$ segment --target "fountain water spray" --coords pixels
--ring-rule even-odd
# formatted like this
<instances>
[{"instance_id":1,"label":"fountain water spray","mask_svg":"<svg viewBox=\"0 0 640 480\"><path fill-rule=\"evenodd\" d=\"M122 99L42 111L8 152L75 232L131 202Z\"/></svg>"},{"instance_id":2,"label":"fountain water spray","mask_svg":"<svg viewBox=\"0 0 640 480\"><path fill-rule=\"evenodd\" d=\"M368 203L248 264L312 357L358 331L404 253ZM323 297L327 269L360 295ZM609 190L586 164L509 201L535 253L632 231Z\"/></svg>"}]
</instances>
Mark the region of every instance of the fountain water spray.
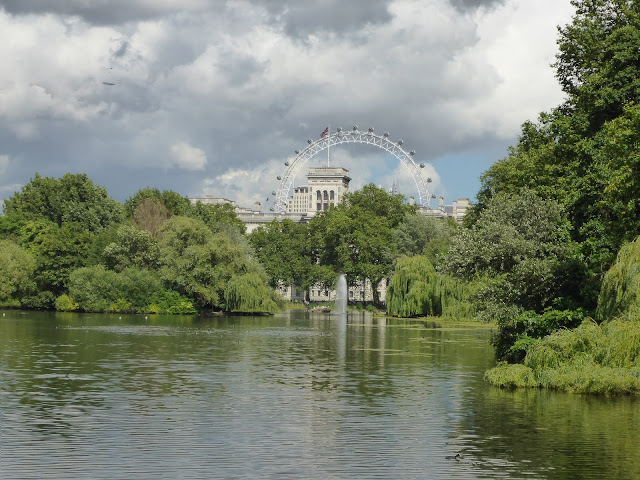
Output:
<instances>
[{"instance_id":1,"label":"fountain water spray","mask_svg":"<svg viewBox=\"0 0 640 480\"><path fill-rule=\"evenodd\" d=\"M341 314L346 314L347 299L348 291L347 287L346 274L340 274L338 278L337 284L335 305L335 309L336 313Z\"/></svg>"}]
</instances>

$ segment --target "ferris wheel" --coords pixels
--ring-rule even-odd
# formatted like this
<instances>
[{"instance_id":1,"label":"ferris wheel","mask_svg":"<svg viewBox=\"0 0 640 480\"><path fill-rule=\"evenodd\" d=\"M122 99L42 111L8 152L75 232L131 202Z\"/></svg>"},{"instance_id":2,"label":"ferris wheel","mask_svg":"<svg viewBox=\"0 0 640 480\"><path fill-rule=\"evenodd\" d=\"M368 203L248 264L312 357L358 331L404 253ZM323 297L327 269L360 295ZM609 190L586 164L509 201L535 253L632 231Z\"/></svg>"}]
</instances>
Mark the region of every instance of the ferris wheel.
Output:
<instances>
[{"instance_id":1,"label":"ferris wheel","mask_svg":"<svg viewBox=\"0 0 640 480\"><path fill-rule=\"evenodd\" d=\"M346 143L355 143L373 145L393 155L409 169L416 186L418 194L417 203L422 206L427 206L430 199L436 195L429 195L427 185L432 182L431 178L424 178L421 171L426 167L424 163L416 164L413 159L415 151L405 151L402 147L404 140L390 141L388 131L380 135L374 133L374 128L370 127L367 131L360 131L357 126L353 126L351 131L344 131L339 126L334 133L329 133L327 128L323 133L320 139L316 140L309 139L307 147L302 150L295 150L296 155L293 159L285 161L286 171L284 175L276 177L280 182L278 190L271 193L275 196L274 205L270 210L280 213L285 211L289 194L295 177L304 165L317 154L335 145Z\"/></svg>"}]
</instances>

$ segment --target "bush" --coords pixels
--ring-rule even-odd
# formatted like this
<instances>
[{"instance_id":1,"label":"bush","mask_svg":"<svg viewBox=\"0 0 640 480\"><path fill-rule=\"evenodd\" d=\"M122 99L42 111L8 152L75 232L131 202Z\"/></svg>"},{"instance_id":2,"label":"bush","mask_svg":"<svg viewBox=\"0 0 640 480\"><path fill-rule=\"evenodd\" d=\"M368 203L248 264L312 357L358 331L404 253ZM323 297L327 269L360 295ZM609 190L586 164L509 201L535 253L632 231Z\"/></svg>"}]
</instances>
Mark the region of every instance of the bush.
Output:
<instances>
[{"instance_id":1,"label":"bush","mask_svg":"<svg viewBox=\"0 0 640 480\"><path fill-rule=\"evenodd\" d=\"M70 312L78 310L79 306L77 303L75 303L71 297L65 294L63 294L56 299L55 304L55 310L65 312Z\"/></svg>"},{"instance_id":2,"label":"bush","mask_svg":"<svg viewBox=\"0 0 640 480\"><path fill-rule=\"evenodd\" d=\"M504 387L541 387L590 394L640 394L640 322L630 322L619 320L600 325L589 319L585 319L580 326L573 330L559 330L529 347L523 364L513 365L502 363L487 372L486 377L493 385Z\"/></svg>"}]
</instances>

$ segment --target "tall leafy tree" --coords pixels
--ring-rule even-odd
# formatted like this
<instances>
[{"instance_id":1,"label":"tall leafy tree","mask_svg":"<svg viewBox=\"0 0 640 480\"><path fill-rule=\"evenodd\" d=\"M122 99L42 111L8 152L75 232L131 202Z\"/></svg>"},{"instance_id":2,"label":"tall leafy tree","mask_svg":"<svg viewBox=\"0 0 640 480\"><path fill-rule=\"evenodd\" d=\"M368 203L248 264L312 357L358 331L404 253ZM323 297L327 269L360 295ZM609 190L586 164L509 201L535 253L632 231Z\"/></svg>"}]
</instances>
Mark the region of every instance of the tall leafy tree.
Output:
<instances>
[{"instance_id":1,"label":"tall leafy tree","mask_svg":"<svg viewBox=\"0 0 640 480\"><path fill-rule=\"evenodd\" d=\"M321 212L310 221L311 252L313 261L319 265L332 267L336 273L345 273L350 283L369 279L375 287L383 279L389 277L393 269L394 250L393 231L409 212L414 212L415 208L404 203L404 198L400 195L392 195L370 183L362 189L346 195L341 204L334 208ZM373 288L374 302L379 303L377 288Z\"/></svg>"},{"instance_id":2,"label":"tall leafy tree","mask_svg":"<svg viewBox=\"0 0 640 480\"><path fill-rule=\"evenodd\" d=\"M0 305L7 306L19 307L24 296L32 292L35 286L33 279L33 275L36 263L35 258L29 252L22 248L17 244L9 240L0 240Z\"/></svg>"},{"instance_id":3,"label":"tall leafy tree","mask_svg":"<svg viewBox=\"0 0 640 480\"><path fill-rule=\"evenodd\" d=\"M99 232L113 223L120 221L123 213L122 206L108 195L105 188L96 186L85 174L74 174L68 173L58 179L47 177L43 177L38 174L18 192L4 201L4 211L6 215L16 215L28 220L48 220L60 226L64 223L77 222L90 232Z\"/></svg>"},{"instance_id":4,"label":"tall leafy tree","mask_svg":"<svg viewBox=\"0 0 640 480\"><path fill-rule=\"evenodd\" d=\"M314 283L313 272L313 266L309 249L308 224L295 223L287 219L280 221L275 220L268 224L258 228L249 235L248 239L255 252L257 258L263 265L269 277L269 283L274 289L280 285L288 286L298 284L306 290Z\"/></svg>"},{"instance_id":5,"label":"tall leafy tree","mask_svg":"<svg viewBox=\"0 0 640 480\"><path fill-rule=\"evenodd\" d=\"M530 122L524 123L518 144L510 149L508 157L494 164L481 178L482 184L474 214L469 217L471 224L494 195L501 193L516 193L523 188L531 189L543 197L555 199L564 205L573 226L572 236L579 244L588 270L582 289L582 304L593 309L602 278L613 261L620 246L640 233L637 204L630 198L629 189L622 186L626 181L633 189L635 172L634 147L636 140L634 118L638 111L634 105L640 103L640 3L628 0L573 0L576 11L571 23L559 30L556 75L567 96L566 101L551 112L541 114L537 124Z\"/></svg>"},{"instance_id":6,"label":"tall leafy tree","mask_svg":"<svg viewBox=\"0 0 640 480\"><path fill-rule=\"evenodd\" d=\"M51 308L56 297L60 295L66 291L68 279L73 270L85 265L92 238L91 234L82 224L74 222L64 223L60 226L50 221L40 220L36 221L30 221L22 228L22 245L36 258L36 265L34 276L38 292L25 300L26 306L37 308Z\"/></svg>"}]
</instances>

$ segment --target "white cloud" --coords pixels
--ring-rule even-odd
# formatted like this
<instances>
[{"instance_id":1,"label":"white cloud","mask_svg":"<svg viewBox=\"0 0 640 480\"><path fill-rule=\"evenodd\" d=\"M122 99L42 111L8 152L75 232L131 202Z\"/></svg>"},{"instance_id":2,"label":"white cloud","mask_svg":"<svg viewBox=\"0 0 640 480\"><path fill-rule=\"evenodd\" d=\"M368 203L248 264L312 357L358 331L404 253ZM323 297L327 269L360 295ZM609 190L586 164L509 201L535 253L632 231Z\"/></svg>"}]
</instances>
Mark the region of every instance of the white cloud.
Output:
<instances>
[{"instance_id":1,"label":"white cloud","mask_svg":"<svg viewBox=\"0 0 640 480\"><path fill-rule=\"evenodd\" d=\"M193 147L186 143L178 143L171 146L172 160L170 164L187 170L204 170L207 163L207 158L205 152L198 148Z\"/></svg>"},{"instance_id":2,"label":"white cloud","mask_svg":"<svg viewBox=\"0 0 640 480\"><path fill-rule=\"evenodd\" d=\"M85 172L121 201L145 186L157 186L189 194L202 190L243 203L263 202L279 186L275 176L284 174L283 161L308 138L317 138L326 124L390 130L392 139L403 138L408 149L417 150L416 161L437 165L445 157L448 168L465 153L479 172L489 167L490 157L515 141L520 124L559 103L563 97L549 65L557 48L555 26L567 22L573 9L569 0L510 0L490 2L495 8L459 10L446 0L390 0L366 11L349 7L347 17L318 19L319 8L285 9L285 2L233 1L221 6L205 0L192 0L176 14L178 0L120 2L115 9L76 0L52 7L48 1L13 2L12 15L0 9L0 31L12 41L0 42L0 63L5 74L0 77L0 145L13 162L5 182L26 183L34 174L59 175L71 170ZM394 175L404 182L400 166L363 147L332 151L332 157L351 171L353 189L371 181L391 186ZM473 198L475 191L460 192L461 177L473 174L460 168L454 175L440 175L430 166L435 193L453 191ZM411 196L411 179L403 193ZM169 177L166 167L177 167Z\"/></svg>"}]
</instances>

